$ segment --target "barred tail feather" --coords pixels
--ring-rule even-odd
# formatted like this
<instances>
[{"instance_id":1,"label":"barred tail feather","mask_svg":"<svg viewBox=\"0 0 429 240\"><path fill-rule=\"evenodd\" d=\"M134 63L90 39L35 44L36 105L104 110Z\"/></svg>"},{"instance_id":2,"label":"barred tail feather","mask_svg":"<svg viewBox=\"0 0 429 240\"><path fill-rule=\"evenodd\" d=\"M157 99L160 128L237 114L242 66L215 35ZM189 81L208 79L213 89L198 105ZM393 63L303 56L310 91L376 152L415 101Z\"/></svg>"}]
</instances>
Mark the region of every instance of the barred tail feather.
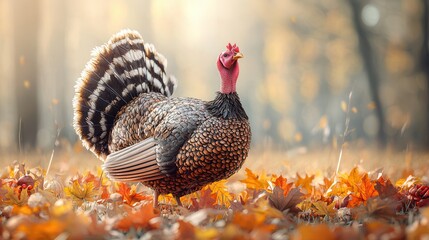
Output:
<instances>
[{"instance_id":1,"label":"barred tail feather","mask_svg":"<svg viewBox=\"0 0 429 240\"><path fill-rule=\"evenodd\" d=\"M134 98L142 93L153 92L158 92L167 96L171 96L176 86L176 80L171 76L167 76L165 72L167 65L167 61L161 54L157 53L153 45L144 42L142 38L138 32L129 30L123 30L116 34L103 46L95 48L92 54L92 58L87 64L75 86L75 95L73 100L74 116L74 128L82 141L84 146L92 151L99 157L103 159L109 154L108 145L108 138L116 116L120 109Z\"/></svg>"}]
</instances>

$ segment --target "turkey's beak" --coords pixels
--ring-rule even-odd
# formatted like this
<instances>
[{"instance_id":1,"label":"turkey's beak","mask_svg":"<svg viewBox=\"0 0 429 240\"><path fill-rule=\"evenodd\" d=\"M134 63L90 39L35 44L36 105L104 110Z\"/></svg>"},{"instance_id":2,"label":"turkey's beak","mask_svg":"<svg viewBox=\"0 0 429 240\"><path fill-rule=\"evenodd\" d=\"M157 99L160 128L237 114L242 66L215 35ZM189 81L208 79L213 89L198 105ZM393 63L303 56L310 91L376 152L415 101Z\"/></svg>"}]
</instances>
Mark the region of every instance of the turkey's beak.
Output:
<instances>
[{"instance_id":1,"label":"turkey's beak","mask_svg":"<svg viewBox=\"0 0 429 240\"><path fill-rule=\"evenodd\" d=\"M234 60L238 60L239 58L243 58L244 56L242 53L238 52L234 54L233 59Z\"/></svg>"}]
</instances>

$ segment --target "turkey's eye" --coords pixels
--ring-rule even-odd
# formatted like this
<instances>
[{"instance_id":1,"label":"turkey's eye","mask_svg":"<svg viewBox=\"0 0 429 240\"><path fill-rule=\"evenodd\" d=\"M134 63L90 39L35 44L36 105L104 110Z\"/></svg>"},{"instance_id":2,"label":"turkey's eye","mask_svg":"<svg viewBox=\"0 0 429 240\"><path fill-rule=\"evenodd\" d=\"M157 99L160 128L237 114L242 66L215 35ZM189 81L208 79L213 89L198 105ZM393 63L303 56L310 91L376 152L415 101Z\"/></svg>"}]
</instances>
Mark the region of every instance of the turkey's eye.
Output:
<instances>
[{"instance_id":1,"label":"turkey's eye","mask_svg":"<svg viewBox=\"0 0 429 240\"><path fill-rule=\"evenodd\" d=\"M223 56L224 57L226 58L228 55L227 53L224 53Z\"/></svg>"}]
</instances>

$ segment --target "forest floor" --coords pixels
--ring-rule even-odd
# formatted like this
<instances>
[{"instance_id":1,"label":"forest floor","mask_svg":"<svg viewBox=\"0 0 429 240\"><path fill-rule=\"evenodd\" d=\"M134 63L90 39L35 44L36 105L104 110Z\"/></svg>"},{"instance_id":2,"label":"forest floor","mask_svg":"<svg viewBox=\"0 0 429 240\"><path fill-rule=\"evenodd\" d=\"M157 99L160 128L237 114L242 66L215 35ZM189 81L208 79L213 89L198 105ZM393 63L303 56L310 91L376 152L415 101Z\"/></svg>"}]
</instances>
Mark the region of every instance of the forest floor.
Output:
<instances>
[{"instance_id":1,"label":"forest floor","mask_svg":"<svg viewBox=\"0 0 429 240\"><path fill-rule=\"evenodd\" d=\"M139 183L127 184L112 182L104 176L100 168L101 162L77 145L52 152L42 153L38 152L0 155L1 178L0 195L0 239L80 239L84 238L141 239L320 239L320 235L327 239L420 239L429 235L429 154L413 151L398 151L390 149L379 151L365 147L359 148L344 147L341 158L338 150L325 149L309 150L303 147L282 151L258 149L252 151L242 169L229 179L214 183L197 192L180 198L184 206L179 208L171 195L161 196L159 208L152 208L152 191ZM338 174L336 170L339 159L341 159Z\"/></svg>"}]
</instances>

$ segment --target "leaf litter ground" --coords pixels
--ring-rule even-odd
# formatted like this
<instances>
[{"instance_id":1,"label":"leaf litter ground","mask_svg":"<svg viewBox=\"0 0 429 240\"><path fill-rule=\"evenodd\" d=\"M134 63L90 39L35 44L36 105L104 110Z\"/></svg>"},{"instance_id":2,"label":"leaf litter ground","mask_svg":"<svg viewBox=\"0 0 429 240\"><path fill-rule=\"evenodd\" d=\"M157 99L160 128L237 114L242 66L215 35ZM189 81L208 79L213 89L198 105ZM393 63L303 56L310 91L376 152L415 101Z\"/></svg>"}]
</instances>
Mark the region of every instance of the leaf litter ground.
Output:
<instances>
[{"instance_id":1,"label":"leaf litter ground","mask_svg":"<svg viewBox=\"0 0 429 240\"><path fill-rule=\"evenodd\" d=\"M216 182L197 192L181 198L185 207L178 207L171 195L160 196L160 207L154 209L152 205L152 191L141 184L126 184L109 181L99 168L92 170L72 170L59 163L58 174L47 173L44 167L27 166L24 161L7 164L1 176L0 199L1 222L0 235L3 239L82 239L89 238L134 239L138 238L147 239L319 239L321 235L326 239L420 239L429 236L429 189L426 164L422 164L418 171L413 171L410 164L405 164L401 169L397 168L395 178L381 170L367 171L360 165L352 166L336 175L325 171L313 173L300 171L291 174L291 168L286 166L283 174L275 166L295 165L306 164L295 159L288 163L276 161L266 165L264 170L252 160L233 178Z\"/></svg>"}]
</instances>

